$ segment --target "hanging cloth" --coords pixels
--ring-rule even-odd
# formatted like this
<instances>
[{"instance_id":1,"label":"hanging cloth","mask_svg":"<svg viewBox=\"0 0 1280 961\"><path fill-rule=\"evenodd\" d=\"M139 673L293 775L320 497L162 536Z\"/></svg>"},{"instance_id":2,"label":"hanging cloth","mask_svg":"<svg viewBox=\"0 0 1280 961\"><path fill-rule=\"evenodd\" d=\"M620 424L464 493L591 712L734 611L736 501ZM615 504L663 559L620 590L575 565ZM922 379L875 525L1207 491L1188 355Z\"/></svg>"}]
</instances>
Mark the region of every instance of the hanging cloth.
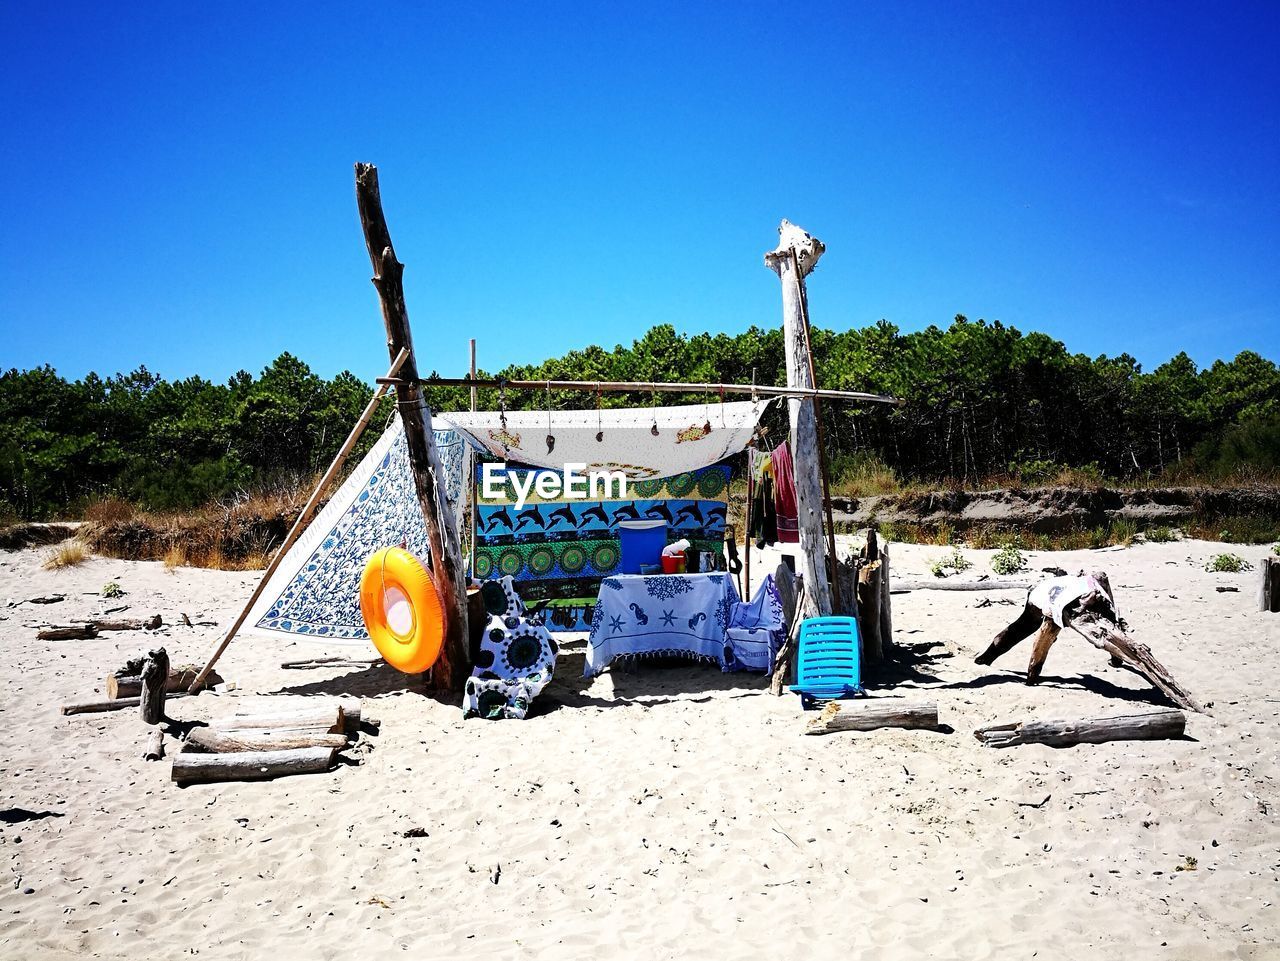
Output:
<instances>
[{"instance_id":1,"label":"hanging cloth","mask_svg":"<svg viewBox=\"0 0 1280 961\"><path fill-rule=\"evenodd\" d=\"M782 543L798 543L798 510L792 460L788 443L784 443L773 449L772 460L778 541Z\"/></svg>"},{"instance_id":2,"label":"hanging cloth","mask_svg":"<svg viewBox=\"0 0 1280 961\"><path fill-rule=\"evenodd\" d=\"M752 504L752 524L748 535L755 540L756 547L760 549L777 542L778 536L771 460L769 454L749 449L754 462L752 468L756 473L754 498Z\"/></svg>"}]
</instances>

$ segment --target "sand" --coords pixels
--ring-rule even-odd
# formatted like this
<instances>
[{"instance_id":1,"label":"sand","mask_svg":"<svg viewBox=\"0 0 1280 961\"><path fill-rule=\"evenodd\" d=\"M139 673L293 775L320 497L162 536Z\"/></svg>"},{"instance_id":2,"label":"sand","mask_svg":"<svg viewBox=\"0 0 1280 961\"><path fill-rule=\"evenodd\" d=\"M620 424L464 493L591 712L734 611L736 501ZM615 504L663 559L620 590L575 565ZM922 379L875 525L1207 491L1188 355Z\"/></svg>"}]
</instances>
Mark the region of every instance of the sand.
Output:
<instances>
[{"instance_id":1,"label":"sand","mask_svg":"<svg viewBox=\"0 0 1280 961\"><path fill-rule=\"evenodd\" d=\"M1120 714L1160 702L1146 684L1067 631L1051 653L1039 688L1021 683L1029 650L1018 649L989 669L971 659L1015 613L1016 595L916 592L893 598L898 642L924 647L913 683L877 695L935 699L950 733L893 730L805 738L797 698L771 698L758 677L693 666L645 667L582 681L582 644L570 645L552 684L527 722L462 721L459 707L424 696L415 681L385 668L284 671L280 661L350 651L248 638L234 643L219 669L239 689L172 703L172 714L194 719L337 694L358 694L383 726L361 765L268 783L173 786L168 763L140 760L145 731L133 713L59 717L58 704L102 693L104 675L157 639L131 632L76 642L37 642L34 628L128 603L128 615L227 623L249 593L255 576L95 558L61 573L39 569L48 548L0 554L0 854L0 957L384 958L647 957L1280 958L1280 776L1276 714L1280 699L1280 616L1256 612L1257 574L1206 574L1202 561L1224 546L1188 541L1114 551L1030 554L1032 567L1106 568L1134 632L1214 713L1189 719L1188 740L995 750L976 743L973 727L1012 719ZM218 635L218 625L162 631L174 662L199 659ZM941 548L895 545L895 573L920 578ZM47 607L11 603L55 591L67 600ZM108 602L93 593L116 580L128 596ZM990 552L967 550L976 574L986 571ZM1267 549L1231 547L1256 564Z\"/></svg>"}]
</instances>

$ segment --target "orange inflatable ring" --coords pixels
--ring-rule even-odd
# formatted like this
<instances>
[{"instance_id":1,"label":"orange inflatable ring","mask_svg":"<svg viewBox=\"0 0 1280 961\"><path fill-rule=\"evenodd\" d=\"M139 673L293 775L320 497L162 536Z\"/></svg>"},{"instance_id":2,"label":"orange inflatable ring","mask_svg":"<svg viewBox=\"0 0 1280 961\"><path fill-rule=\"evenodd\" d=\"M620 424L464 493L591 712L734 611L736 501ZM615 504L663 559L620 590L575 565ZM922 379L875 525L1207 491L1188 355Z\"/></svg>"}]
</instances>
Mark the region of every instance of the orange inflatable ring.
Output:
<instances>
[{"instance_id":1,"label":"orange inflatable ring","mask_svg":"<svg viewBox=\"0 0 1280 961\"><path fill-rule=\"evenodd\" d=\"M441 600L428 571L410 552L398 547L381 549L373 554L365 565L360 584L360 604L362 616L372 642L387 663L404 673L420 673L429 669L438 658L443 641L444 623Z\"/></svg>"}]
</instances>

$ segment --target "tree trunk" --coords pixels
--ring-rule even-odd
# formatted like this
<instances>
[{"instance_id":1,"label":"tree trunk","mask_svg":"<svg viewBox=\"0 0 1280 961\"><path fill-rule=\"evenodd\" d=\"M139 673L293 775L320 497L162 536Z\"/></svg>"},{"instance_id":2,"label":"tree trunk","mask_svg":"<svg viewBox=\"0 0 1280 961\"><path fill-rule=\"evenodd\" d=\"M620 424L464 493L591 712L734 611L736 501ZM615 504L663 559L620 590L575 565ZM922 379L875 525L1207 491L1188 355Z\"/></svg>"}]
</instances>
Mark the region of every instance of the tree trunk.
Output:
<instances>
[{"instance_id":1,"label":"tree trunk","mask_svg":"<svg viewBox=\"0 0 1280 961\"><path fill-rule=\"evenodd\" d=\"M893 657L894 647L891 607L891 593L890 562L887 544L880 544L880 560L881 564L879 581L880 585L880 636L882 655L885 659Z\"/></svg>"},{"instance_id":2,"label":"tree trunk","mask_svg":"<svg viewBox=\"0 0 1280 961\"><path fill-rule=\"evenodd\" d=\"M289 775L323 772L332 768L336 752L333 748L316 747L291 750L221 754L178 753L174 758L171 776L173 781L183 783L269 779Z\"/></svg>"},{"instance_id":3,"label":"tree trunk","mask_svg":"<svg viewBox=\"0 0 1280 961\"><path fill-rule=\"evenodd\" d=\"M1035 637L1033 649L1028 668L1026 682L1029 685L1037 684L1049 650L1058 637L1061 630L1051 618L1044 618Z\"/></svg>"},{"instance_id":4,"label":"tree trunk","mask_svg":"<svg viewBox=\"0 0 1280 961\"><path fill-rule=\"evenodd\" d=\"M1081 743L1099 743L1116 740L1168 739L1182 737L1185 729L1185 716L1182 711L1171 709L1159 709L1141 714L1091 719L1063 720L1036 720L995 725L977 729L974 733L978 740L990 747L1002 747L1034 743L1063 747Z\"/></svg>"},{"instance_id":5,"label":"tree trunk","mask_svg":"<svg viewBox=\"0 0 1280 961\"><path fill-rule=\"evenodd\" d=\"M825 706L819 715L809 722L803 732L808 735L816 735L847 731L866 731L885 727L937 729L939 725L937 704L930 702L915 703L884 699L880 701L832 701Z\"/></svg>"},{"instance_id":6,"label":"tree trunk","mask_svg":"<svg viewBox=\"0 0 1280 961\"><path fill-rule=\"evenodd\" d=\"M823 537L821 515L823 500L819 482L821 452L818 444L816 415L812 398L790 398L789 403L791 437L798 516L799 550L806 586L804 616L819 616L831 613L832 602L827 570L827 546ZM825 249L821 242L784 220L779 227L780 241L778 247L765 255L765 262L781 279L784 325L784 336L788 387L815 388L809 368L803 317L804 278L813 268Z\"/></svg>"},{"instance_id":7,"label":"tree trunk","mask_svg":"<svg viewBox=\"0 0 1280 961\"><path fill-rule=\"evenodd\" d=\"M164 647L149 652L141 673L140 712L143 722L150 725L159 724L164 718L164 704L169 673L169 657Z\"/></svg>"},{"instance_id":8,"label":"tree trunk","mask_svg":"<svg viewBox=\"0 0 1280 961\"><path fill-rule=\"evenodd\" d=\"M1127 664L1148 680L1178 706L1200 713L1206 713L1204 709L1190 693L1177 682L1154 656L1148 647L1130 638L1107 616L1087 611L1069 619L1067 626L1078 633L1091 643Z\"/></svg>"},{"instance_id":9,"label":"tree trunk","mask_svg":"<svg viewBox=\"0 0 1280 961\"><path fill-rule=\"evenodd\" d=\"M273 751L323 747L337 750L347 746L348 742L346 735L312 731L282 732L230 731L197 727L188 733L185 743L187 750L209 753L228 753Z\"/></svg>"},{"instance_id":10,"label":"tree trunk","mask_svg":"<svg viewBox=\"0 0 1280 961\"><path fill-rule=\"evenodd\" d=\"M466 588L457 526L445 492L444 473L434 442L430 414L417 381L419 376L402 285L403 265L397 260L382 207L377 170L372 164L356 164L355 174L358 208L382 310L390 355L394 358L403 347L411 352L400 371L401 382L397 386L397 406L404 425L409 457L419 502L426 522L433 580L441 598L445 624L444 638L439 658L432 671L432 683L437 689L460 692L468 675Z\"/></svg>"}]
</instances>

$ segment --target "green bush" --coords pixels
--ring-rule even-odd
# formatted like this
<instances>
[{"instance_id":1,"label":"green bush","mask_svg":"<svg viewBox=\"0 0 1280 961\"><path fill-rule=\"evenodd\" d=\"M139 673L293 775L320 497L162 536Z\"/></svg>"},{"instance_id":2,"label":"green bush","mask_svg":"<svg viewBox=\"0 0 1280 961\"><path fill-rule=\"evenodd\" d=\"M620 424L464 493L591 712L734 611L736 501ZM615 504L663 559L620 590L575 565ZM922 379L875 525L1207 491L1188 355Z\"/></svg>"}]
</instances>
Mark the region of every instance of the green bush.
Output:
<instances>
[{"instance_id":1,"label":"green bush","mask_svg":"<svg viewBox=\"0 0 1280 961\"><path fill-rule=\"evenodd\" d=\"M955 573L959 573L969 569L973 566L971 561L964 557L959 550L953 550L951 554L934 560L930 565L930 570L935 577L945 577Z\"/></svg>"},{"instance_id":2,"label":"green bush","mask_svg":"<svg viewBox=\"0 0 1280 961\"><path fill-rule=\"evenodd\" d=\"M1010 575L1025 569L1025 559L1023 553L1011 543L1003 546L991 559L991 569L998 575Z\"/></svg>"},{"instance_id":3,"label":"green bush","mask_svg":"<svg viewBox=\"0 0 1280 961\"><path fill-rule=\"evenodd\" d=\"M1252 565L1246 560L1240 556L1232 553L1224 553L1213 556L1205 563L1205 570L1214 573L1241 573L1252 569Z\"/></svg>"},{"instance_id":4,"label":"green bush","mask_svg":"<svg viewBox=\"0 0 1280 961\"><path fill-rule=\"evenodd\" d=\"M1173 529L1166 526L1159 526L1146 531L1145 538L1148 542L1155 543L1167 543L1179 540L1179 534Z\"/></svg>"}]
</instances>

